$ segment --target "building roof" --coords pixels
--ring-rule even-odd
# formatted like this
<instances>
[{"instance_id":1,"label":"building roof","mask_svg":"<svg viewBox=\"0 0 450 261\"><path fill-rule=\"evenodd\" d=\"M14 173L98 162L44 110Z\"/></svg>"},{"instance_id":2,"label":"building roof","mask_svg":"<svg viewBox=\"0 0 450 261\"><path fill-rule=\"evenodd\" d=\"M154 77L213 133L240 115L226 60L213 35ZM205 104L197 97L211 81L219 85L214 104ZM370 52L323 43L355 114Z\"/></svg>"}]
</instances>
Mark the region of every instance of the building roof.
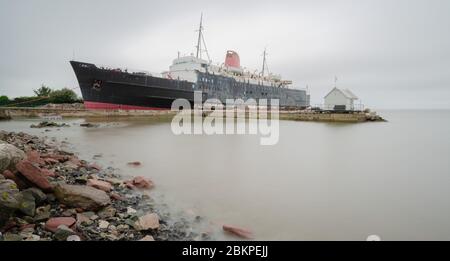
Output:
<instances>
[{"instance_id":1,"label":"building roof","mask_svg":"<svg viewBox=\"0 0 450 261\"><path fill-rule=\"evenodd\" d=\"M338 91L342 93L345 97L349 99L356 100L358 99L358 97L348 89L340 89L336 87L335 87L323 98L325 98L329 95L334 91Z\"/></svg>"}]
</instances>

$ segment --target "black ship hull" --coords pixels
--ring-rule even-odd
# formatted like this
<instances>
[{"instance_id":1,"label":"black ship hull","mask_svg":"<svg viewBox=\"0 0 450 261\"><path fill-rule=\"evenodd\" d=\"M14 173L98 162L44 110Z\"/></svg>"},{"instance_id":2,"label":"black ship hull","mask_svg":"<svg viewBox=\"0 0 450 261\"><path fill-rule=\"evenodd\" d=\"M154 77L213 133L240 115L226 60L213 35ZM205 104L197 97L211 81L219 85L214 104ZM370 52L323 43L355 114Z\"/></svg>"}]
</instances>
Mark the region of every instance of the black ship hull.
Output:
<instances>
[{"instance_id":1,"label":"black ship hull","mask_svg":"<svg viewBox=\"0 0 450 261\"><path fill-rule=\"evenodd\" d=\"M112 109L135 110L145 110L150 109L159 110L170 109L174 100L180 98L188 100L193 107L194 101L194 91L202 91L202 102L210 98L214 98L219 100L225 104L227 99L242 99L246 100L252 98L256 100L261 99L279 99L280 106L301 107L305 107L309 106L309 96L306 91L273 87L263 86L237 81L233 78L198 72L198 81L195 83L190 82L151 76L146 74L136 73L131 73L117 69L109 69L99 68L93 64L74 61L70 61L78 80L86 109Z\"/></svg>"}]
</instances>

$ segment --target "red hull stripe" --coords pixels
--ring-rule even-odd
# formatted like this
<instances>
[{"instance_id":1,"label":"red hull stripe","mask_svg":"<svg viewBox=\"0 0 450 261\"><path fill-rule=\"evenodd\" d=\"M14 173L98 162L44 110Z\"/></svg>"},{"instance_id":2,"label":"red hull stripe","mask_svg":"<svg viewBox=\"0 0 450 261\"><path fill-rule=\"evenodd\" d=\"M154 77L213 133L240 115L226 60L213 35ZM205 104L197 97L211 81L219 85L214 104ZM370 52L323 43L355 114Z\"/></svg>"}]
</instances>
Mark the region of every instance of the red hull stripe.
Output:
<instances>
[{"instance_id":1,"label":"red hull stripe","mask_svg":"<svg viewBox=\"0 0 450 261\"><path fill-rule=\"evenodd\" d=\"M97 110L170 110L166 108L149 107L129 105L117 104L98 102L84 101L84 104L86 109Z\"/></svg>"}]
</instances>

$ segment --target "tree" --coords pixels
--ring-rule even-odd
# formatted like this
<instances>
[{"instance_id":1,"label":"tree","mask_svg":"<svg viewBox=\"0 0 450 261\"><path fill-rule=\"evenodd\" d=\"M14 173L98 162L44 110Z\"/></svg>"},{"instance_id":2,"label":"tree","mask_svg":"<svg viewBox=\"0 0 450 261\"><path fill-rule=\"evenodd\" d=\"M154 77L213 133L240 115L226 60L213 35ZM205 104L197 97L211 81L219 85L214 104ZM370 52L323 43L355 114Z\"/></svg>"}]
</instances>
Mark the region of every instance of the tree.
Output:
<instances>
[{"instance_id":1,"label":"tree","mask_svg":"<svg viewBox=\"0 0 450 261\"><path fill-rule=\"evenodd\" d=\"M73 91L67 88L64 88L60 90L55 90L51 91L50 95L50 102L53 103L71 103L78 102L79 100L76 93Z\"/></svg>"},{"instance_id":2,"label":"tree","mask_svg":"<svg viewBox=\"0 0 450 261\"><path fill-rule=\"evenodd\" d=\"M10 102L9 98L6 96L0 96L0 106L3 106L9 104Z\"/></svg>"},{"instance_id":3,"label":"tree","mask_svg":"<svg viewBox=\"0 0 450 261\"><path fill-rule=\"evenodd\" d=\"M39 89L35 90L32 91L34 92L36 96L41 97L47 97L51 94L52 90L48 87L44 85L41 85L41 87Z\"/></svg>"}]
</instances>

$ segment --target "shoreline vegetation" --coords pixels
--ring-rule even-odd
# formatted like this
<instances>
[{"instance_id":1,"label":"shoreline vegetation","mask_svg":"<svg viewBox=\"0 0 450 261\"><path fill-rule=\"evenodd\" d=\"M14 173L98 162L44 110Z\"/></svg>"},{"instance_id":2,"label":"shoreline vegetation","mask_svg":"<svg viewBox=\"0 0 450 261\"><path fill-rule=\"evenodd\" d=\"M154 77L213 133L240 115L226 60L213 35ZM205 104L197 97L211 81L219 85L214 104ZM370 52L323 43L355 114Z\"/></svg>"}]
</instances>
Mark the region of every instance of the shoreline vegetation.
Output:
<instances>
[{"instance_id":1,"label":"shoreline vegetation","mask_svg":"<svg viewBox=\"0 0 450 261\"><path fill-rule=\"evenodd\" d=\"M19 133L0 131L0 241L82 241L80 240L107 241L202 240L211 240L210 234L195 232L193 228L195 222L199 222L202 218L196 215L191 221L183 217L174 219L168 211L157 207L156 203L149 194L154 185L152 181L142 177L135 177L128 180L111 167L103 168L94 163L80 159L72 152L62 150L57 143L48 141L45 137L34 136L21 132ZM129 162L130 167L139 166L141 162Z\"/></svg>"},{"instance_id":2,"label":"shoreline vegetation","mask_svg":"<svg viewBox=\"0 0 450 261\"><path fill-rule=\"evenodd\" d=\"M33 91L35 95L33 96L26 96L18 97L10 99L9 97L4 95L0 96L0 107L35 107L44 106L48 104L67 104L82 103L82 99L78 97L76 93L71 89L67 88L57 89L52 89L45 85L41 85L41 87Z\"/></svg>"}]
</instances>

